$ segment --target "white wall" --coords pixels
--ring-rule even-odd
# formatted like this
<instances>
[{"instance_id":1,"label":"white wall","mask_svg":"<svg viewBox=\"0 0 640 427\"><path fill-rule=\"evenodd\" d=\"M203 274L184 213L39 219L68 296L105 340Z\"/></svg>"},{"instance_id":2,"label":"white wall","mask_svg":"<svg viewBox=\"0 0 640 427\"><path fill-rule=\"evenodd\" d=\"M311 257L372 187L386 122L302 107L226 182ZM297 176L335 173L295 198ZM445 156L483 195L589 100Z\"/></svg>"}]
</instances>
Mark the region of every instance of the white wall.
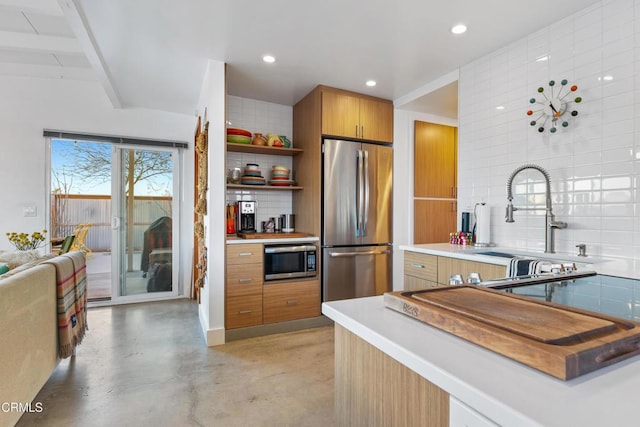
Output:
<instances>
[{"instance_id":1,"label":"white wall","mask_svg":"<svg viewBox=\"0 0 640 427\"><path fill-rule=\"evenodd\" d=\"M2 76L0 80L0 91L2 98L0 105L0 180L1 184L0 225L0 250L13 249L4 235L7 231L30 232L46 228L46 198L49 190L46 186L46 165L47 149L43 132L44 128L70 131L187 141L191 147L183 153L183 197L181 204L184 218L188 218L193 205L193 158L192 143L195 120L193 116L147 110L113 109L101 86L96 82ZM183 266L190 266L192 225L188 224L182 230L182 247L188 249L182 253ZM27 205L36 205L37 217L23 217L23 207ZM190 269L184 268L181 275L184 287L189 288Z\"/></svg>"},{"instance_id":2,"label":"white wall","mask_svg":"<svg viewBox=\"0 0 640 427\"><path fill-rule=\"evenodd\" d=\"M206 342L208 346L224 344L225 340L224 317L225 319L224 302L226 226L225 198L226 180L225 154L226 149L225 124L225 63L209 60L207 70L203 81L199 104L199 111L202 116L206 107L209 124L208 151L209 156L208 171L209 185L207 197L208 204L207 211L208 215L204 218L206 241L206 245L208 249L208 261L206 282L201 294L201 303L199 309L199 315Z\"/></svg>"},{"instance_id":3,"label":"white wall","mask_svg":"<svg viewBox=\"0 0 640 427\"><path fill-rule=\"evenodd\" d=\"M516 212L514 224L505 224L506 180L516 167L526 163L537 163L551 172L553 205L558 220L569 222L569 229L556 231L556 251L576 253L575 244L586 243L590 254L638 258L640 254L640 127L640 2L632 0L610 0L600 2L461 68L459 84L459 210L482 200L492 205L492 240L499 244L539 250L543 249L544 229L543 213ZM568 127L553 135L541 135L528 124L530 120L525 113L530 107L528 100L535 95L539 86L546 86L551 79L558 81L566 79L580 87L578 93L585 99L577 108L580 114ZM549 55L549 61L536 61L541 55ZM614 77L611 81L599 80L605 74ZM496 105L504 105L506 110L495 110Z\"/></svg>"}]
</instances>

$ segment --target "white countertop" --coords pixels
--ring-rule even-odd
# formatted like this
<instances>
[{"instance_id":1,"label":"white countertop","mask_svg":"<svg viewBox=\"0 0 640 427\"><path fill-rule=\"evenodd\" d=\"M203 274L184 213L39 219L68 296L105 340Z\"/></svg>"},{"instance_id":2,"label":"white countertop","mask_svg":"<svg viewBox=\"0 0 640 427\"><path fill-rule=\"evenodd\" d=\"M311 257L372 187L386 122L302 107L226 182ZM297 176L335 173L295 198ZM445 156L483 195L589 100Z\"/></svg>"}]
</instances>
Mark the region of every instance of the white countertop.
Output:
<instances>
[{"instance_id":1,"label":"white countertop","mask_svg":"<svg viewBox=\"0 0 640 427\"><path fill-rule=\"evenodd\" d=\"M562 381L385 307L382 296L322 303L323 314L427 379L464 403L500 425L507 426L614 426L619 427L640 425L640 412L638 408L638 391L640 387L640 357L635 357L568 381Z\"/></svg>"},{"instance_id":2,"label":"white countertop","mask_svg":"<svg viewBox=\"0 0 640 427\"><path fill-rule=\"evenodd\" d=\"M294 243L315 242L319 241L319 237L315 236L308 237L288 238L279 238L257 239L247 239L237 238L227 239L226 244L249 244L258 243L262 244L267 243L284 243L282 244L290 243Z\"/></svg>"},{"instance_id":3,"label":"white countertop","mask_svg":"<svg viewBox=\"0 0 640 427\"><path fill-rule=\"evenodd\" d=\"M486 247L481 248L472 246L456 245L445 243L432 244L400 245L399 248L403 250L433 255L442 256L506 266L509 262L508 258L481 255L476 251L489 251L513 253L519 255L554 260L558 260L575 262L580 271L593 270L601 274L640 279L640 262L632 258L598 257L591 256L579 257L574 254L566 254L562 253L550 254L502 246Z\"/></svg>"}]
</instances>

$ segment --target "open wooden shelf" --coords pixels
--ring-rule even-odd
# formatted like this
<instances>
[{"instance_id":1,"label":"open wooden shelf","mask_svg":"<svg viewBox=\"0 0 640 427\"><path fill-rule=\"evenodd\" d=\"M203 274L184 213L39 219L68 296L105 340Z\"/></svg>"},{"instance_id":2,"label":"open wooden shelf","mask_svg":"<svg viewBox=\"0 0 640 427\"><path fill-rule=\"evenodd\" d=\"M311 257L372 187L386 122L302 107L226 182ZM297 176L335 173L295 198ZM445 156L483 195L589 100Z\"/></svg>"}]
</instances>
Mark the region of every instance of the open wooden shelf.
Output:
<instances>
[{"instance_id":1,"label":"open wooden shelf","mask_svg":"<svg viewBox=\"0 0 640 427\"><path fill-rule=\"evenodd\" d=\"M227 189L231 189L254 190L278 190L282 191L301 190L304 188L303 187L295 186L282 186L260 185L253 185L231 184L227 184Z\"/></svg>"},{"instance_id":2,"label":"open wooden shelf","mask_svg":"<svg viewBox=\"0 0 640 427\"><path fill-rule=\"evenodd\" d=\"M272 155L293 156L297 155L303 152L303 149L291 148L283 148L275 147L263 146L248 144L243 144L231 143L227 142L227 151L234 152L251 153Z\"/></svg>"}]
</instances>

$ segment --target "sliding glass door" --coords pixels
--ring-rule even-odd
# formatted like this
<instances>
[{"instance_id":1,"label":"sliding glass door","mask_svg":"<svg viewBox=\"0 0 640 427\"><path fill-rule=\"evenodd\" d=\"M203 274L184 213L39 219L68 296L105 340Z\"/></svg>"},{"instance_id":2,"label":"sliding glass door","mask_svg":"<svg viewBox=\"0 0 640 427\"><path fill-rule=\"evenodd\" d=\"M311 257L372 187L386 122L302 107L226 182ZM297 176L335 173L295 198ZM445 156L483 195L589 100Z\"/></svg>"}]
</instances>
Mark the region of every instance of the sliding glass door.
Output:
<instances>
[{"instance_id":1,"label":"sliding glass door","mask_svg":"<svg viewBox=\"0 0 640 427\"><path fill-rule=\"evenodd\" d=\"M154 298L178 294L178 264L174 260L178 253L177 224L179 224L179 213L177 200L178 164L175 160L177 152L175 149L166 149L119 146L113 148L114 170L114 178L112 182L112 204L113 208L112 227L113 250L112 271L118 276L113 293L115 298L130 300Z\"/></svg>"},{"instance_id":2,"label":"sliding glass door","mask_svg":"<svg viewBox=\"0 0 640 427\"><path fill-rule=\"evenodd\" d=\"M178 296L179 180L180 151L176 148L147 147L91 141L82 141L51 138L51 203L50 226L52 243L72 234L76 236L75 249L85 250L87 254L88 295L89 301L133 302Z\"/></svg>"}]
</instances>

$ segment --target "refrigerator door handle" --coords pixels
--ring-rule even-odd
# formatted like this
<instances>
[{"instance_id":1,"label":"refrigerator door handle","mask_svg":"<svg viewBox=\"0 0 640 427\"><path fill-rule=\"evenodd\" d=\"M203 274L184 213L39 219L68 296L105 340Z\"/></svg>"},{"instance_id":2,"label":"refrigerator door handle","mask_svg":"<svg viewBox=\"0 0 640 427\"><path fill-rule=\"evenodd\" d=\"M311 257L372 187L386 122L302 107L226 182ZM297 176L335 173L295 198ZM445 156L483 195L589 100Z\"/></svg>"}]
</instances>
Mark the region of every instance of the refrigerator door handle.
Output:
<instances>
[{"instance_id":1,"label":"refrigerator door handle","mask_svg":"<svg viewBox=\"0 0 640 427\"><path fill-rule=\"evenodd\" d=\"M356 200L356 237L361 237L363 234L363 190L363 150L357 150L357 157L356 180L356 189L357 193Z\"/></svg>"},{"instance_id":2,"label":"refrigerator door handle","mask_svg":"<svg viewBox=\"0 0 640 427\"><path fill-rule=\"evenodd\" d=\"M365 190L364 191L364 202L363 206L364 216L362 231L362 235L365 236L367 235L367 230L369 211L369 192L370 188L369 177L369 156L367 150L362 150L364 155L363 161L364 165L364 169L363 174Z\"/></svg>"},{"instance_id":3,"label":"refrigerator door handle","mask_svg":"<svg viewBox=\"0 0 640 427\"><path fill-rule=\"evenodd\" d=\"M392 252L389 250L371 250L373 251L351 252L331 252L330 251L329 256L333 258L338 257L351 257L369 255L384 255L389 254Z\"/></svg>"}]
</instances>

